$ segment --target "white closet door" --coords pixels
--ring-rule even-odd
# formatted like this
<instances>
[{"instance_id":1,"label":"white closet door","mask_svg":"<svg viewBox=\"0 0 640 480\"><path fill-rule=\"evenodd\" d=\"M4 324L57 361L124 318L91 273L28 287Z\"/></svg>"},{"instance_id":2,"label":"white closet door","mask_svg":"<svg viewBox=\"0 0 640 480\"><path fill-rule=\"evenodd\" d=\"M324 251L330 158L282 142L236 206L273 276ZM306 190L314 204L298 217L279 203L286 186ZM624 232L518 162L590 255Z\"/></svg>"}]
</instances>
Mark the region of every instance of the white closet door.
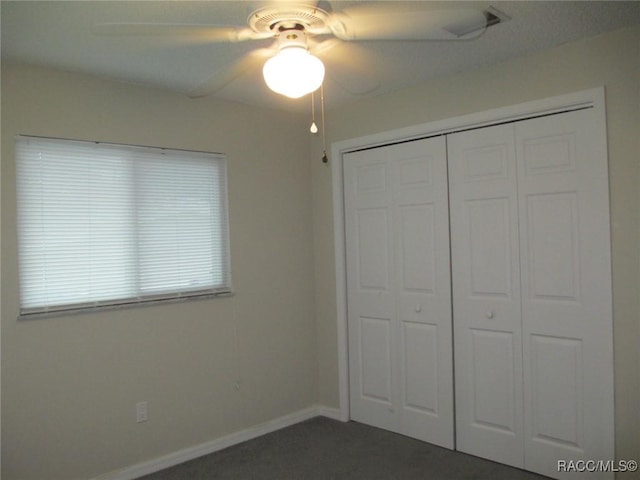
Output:
<instances>
[{"instance_id":1,"label":"white closet door","mask_svg":"<svg viewBox=\"0 0 640 480\"><path fill-rule=\"evenodd\" d=\"M521 320L519 252L514 125L504 125L450 135L447 140L450 175L450 197L455 355L456 422L457 450L519 467L523 466L523 426Z\"/></svg>"},{"instance_id":2,"label":"white closet door","mask_svg":"<svg viewBox=\"0 0 640 480\"><path fill-rule=\"evenodd\" d=\"M602 134L594 124L592 109L518 122L516 129L521 238L525 430L525 468L559 478L556 460L613 459L613 376L610 236L607 165ZM589 478L612 478L612 474L589 473Z\"/></svg>"},{"instance_id":3,"label":"white closet door","mask_svg":"<svg viewBox=\"0 0 640 480\"><path fill-rule=\"evenodd\" d=\"M557 478L573 478L571 473L558 472L558 460L613 460L614 448L612 315L608 181L604 135L593 110L588 109L450 135L449 145L456 384L457 449ZM612 473L593 472L592 478L612 478Z\"/></svg>"},{"instance_id":4,"label":"white closet door","mask_svg":"<svg viewBox=\"0 0 640 480\"><path fill-rule=\"evenodd\" d=\"M443 138L433 138L351 153L344 156L344 177L347 260L350 396L351 417L356 420L453 449L453 389L448 215L445 142Z\"/></svg>"},{"instance_id":5,"label":"white closet door","mask_svg":"<svg viewBox=\"0 0 640 480\"><path fill-rule=\"evenodd\" d=\"M373 150L346 155L344 161L345 219L346 234L347 281L350 381L350 397L351 417L355 420L393 431L397 423L394 411L397 404L397 379L394 374L397 337L395 326L395 310L393 262L394 243L392 217L392 190L391 167L382 152Z\"/></svg>"},{"instance_id":6,"label":"white closet door","mask_svg":"<svg viewBox=\"0 0 640 480\"><path fill-rule=\"evenodd\" d=\"M392 151L396 183L394 205L396 311L399 336L399 368L400 384L399 399L401 412L399 432L417 438L449 448L454 448L452 326L447 173L445 139L439 137L394 146Z\"/></svg>"}]
</instances>

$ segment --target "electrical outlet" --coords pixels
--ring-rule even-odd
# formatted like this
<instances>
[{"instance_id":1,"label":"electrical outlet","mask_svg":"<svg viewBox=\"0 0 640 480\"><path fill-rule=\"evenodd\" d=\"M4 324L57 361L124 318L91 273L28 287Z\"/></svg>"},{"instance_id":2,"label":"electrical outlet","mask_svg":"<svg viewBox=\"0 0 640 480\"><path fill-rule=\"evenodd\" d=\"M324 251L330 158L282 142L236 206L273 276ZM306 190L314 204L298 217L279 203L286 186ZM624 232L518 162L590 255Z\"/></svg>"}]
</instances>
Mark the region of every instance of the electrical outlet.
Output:
<instances>
[{"instance_id":1,"label":"electrical outlet","mask_svg":"<svg viewBox=\"0 0 640 480\"><path fill-rule=\"evenodd\" d=\"M148 421L148 405L147 401L141 401L136 404L136 422L139 423Z\"/></svg>"}]
</instances>

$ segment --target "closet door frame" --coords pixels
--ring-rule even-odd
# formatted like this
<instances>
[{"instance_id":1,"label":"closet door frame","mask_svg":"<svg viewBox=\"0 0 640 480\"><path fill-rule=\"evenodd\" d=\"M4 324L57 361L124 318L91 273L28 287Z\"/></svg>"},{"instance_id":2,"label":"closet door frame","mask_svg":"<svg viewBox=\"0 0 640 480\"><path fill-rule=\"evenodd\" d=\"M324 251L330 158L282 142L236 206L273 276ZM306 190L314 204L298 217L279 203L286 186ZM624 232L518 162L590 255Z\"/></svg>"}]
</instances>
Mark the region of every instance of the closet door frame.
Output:
<instances>
[{"instance_id":1,"label":"closet door frame","mask_svg":"<svg viewBox=\"0 0 640 480\"><path fill-rule=\"evenodd\" d=\"M336 299L339 389L339 411L335 416L343 421L348 421L350 417L349 394L347 304L347 282L345 219L343 165L343 155L353 151L405 141L441 135L508 122L586 108L594 108L594 120L598 125L598 140L602 152L607 152L605 97L604 86L577 92L485 111L443 120L351 139L333 143L331 147L331 166L332 170L334 234L336 280ZM614 425L614 410L605 413Z\"/></svg>"}]
</instances>

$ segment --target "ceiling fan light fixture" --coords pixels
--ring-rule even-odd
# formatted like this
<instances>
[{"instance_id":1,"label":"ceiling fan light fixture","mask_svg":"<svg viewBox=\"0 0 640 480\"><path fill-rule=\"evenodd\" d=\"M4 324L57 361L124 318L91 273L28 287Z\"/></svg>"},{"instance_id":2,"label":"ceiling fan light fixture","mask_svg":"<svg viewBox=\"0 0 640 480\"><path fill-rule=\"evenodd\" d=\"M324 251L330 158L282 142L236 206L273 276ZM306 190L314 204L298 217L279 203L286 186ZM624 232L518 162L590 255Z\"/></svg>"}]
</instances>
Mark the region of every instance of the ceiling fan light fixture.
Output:
<instances>
[{"instance_id":1,"label":"ceiling fan light fixture","mask_svg":"<svg viewBox=\"0 0 640 480\"><path fill-rule=\"evenodd\" d=\"M306 48L298 46L292 46L282 49L265 63L263 69L263 76L268 87L275 92L291 98L299 98L318 89L323 82L325 69L321 60L309 53Z\"/></svg>"},{"instance_id":2,"label":"ceiling fan light fixture","mask_svg":"<svg viewBox=\"0 0 640 480\"><path fill-rule=\"evenodd\" d=\"M306 38L304 32L296 30L287 30L280 33L280 49L276 55L267 60L262 69L264 80L269 88L275 92L290 98L299 98L317 90L324 80L324 65L318 57L310 54L306 46Z\"/></svg>"}]
</instances>

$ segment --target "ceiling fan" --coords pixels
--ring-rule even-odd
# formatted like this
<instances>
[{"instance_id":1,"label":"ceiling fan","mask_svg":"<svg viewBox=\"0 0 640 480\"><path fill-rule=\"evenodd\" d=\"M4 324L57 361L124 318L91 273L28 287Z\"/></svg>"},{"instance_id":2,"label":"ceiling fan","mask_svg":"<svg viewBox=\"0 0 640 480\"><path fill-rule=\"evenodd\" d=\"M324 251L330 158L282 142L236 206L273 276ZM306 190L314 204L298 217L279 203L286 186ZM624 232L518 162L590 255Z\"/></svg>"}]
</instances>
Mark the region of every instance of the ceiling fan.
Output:
<instances>
[{"instance_id":1,"label":"ceiling fan","mask_svg":"<svg viewBox=\"0 0 640 480\"><path fill-rule=\"evenodd\" d=\"M245 26L136 23L103 23L95 26L94 32L102 35L135 36L171 35L189 37L207 42L277 41L269 48L257 48L246 54L224 72L216 74L188 94L192 97L205 96L214 93L250 69L264 63L263 74L267 85L274 91L292 98L297 98L317 90L323 82L325 70L321 58L330 59L335 46L344 42L365 41L423 41L427 40L448 41L468 40L480 36L487 27L501 21L501 13L493 9L483 11L472 8L454 8L434 9L432 3L423 1L401 2L347 2L345 8L334 12L329 2L292 3L279 1L255 10L249 15ZM375 89L377 83L364 80L364 84L358 86L340 85L351 93L363 93ZM347 59L340 68L357 68L360 52L352 50L346 53Z\"/></svg>"}]
</instances>

